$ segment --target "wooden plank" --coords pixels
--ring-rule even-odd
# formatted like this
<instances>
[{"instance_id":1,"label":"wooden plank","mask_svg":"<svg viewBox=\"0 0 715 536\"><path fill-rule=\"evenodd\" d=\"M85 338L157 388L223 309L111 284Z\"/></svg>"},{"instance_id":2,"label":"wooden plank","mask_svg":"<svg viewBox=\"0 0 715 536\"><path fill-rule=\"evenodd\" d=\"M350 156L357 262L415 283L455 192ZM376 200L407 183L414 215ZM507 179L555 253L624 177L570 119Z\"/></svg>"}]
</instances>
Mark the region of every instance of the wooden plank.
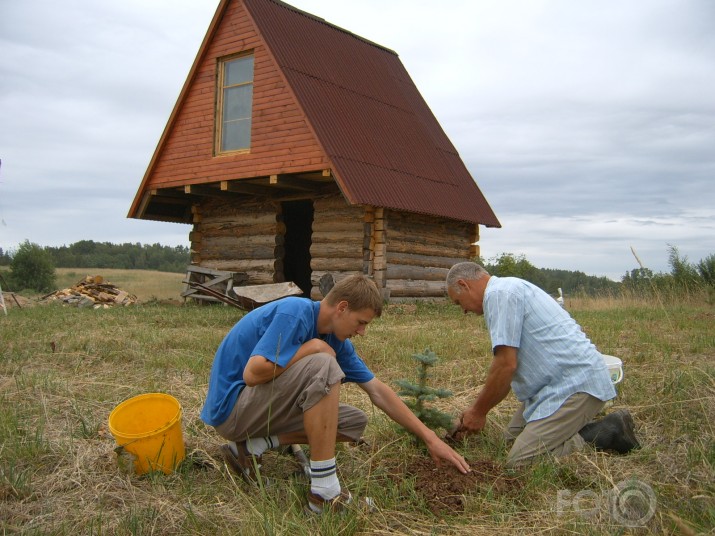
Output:
<instances>
[{"instance_id":1,"label":"wooden plank","mask_svg":"<svg viewBox=\"0 0 715 536\"><path fill-rule=\"evenodd\" d=\"M177 148L172 150L171 146L164 146L162 161L157 164L152 172L151 184L160 185L174 181L183 186L187 177L194 177L208 183L203 177L211 177L211 181L230 180L242 177L252 177L269 175L277 170L287 173L297 173L313 171L322 167L327 163L327 158L319 146L311 144L304 147L288 144L282 144L277 147L270 147L272 137L266 137L265 148L253 146L249 157L243 153L243 159L239 161L230 156L223 156L221 166L212 157L210 144L205 145L201 150L195 151L197 140L189 142L186 148Z\"/></svg>"},{"instance_id":2,"label":"wooden plank","mask_svg":"<svg viewBox=\"0 0 715 536\"><path fill-rule=\"evenodd\" d=\"M221 191L226 192L245 193L255 195L269 195L273 193L273 190L265 186L249 183L244 180L225 181L224 180L220 182L220 187Z\"/></svg>"},{"instance_id":3,"label":"wooden plank","mask_svg":"<svg viewBox=\"0 0 715 536\"><path fill-rule=\"evenodd\" d=\"M201 266L197 266L191 265L187 267L187 272L198 274L208 275L215 276L219 276L228 273Z\"/></svg>"},{"instance_id":4,"label":"wooden plank","mask_svg":"<svg viewBox=\"0 0 715 536\"><path fill-rule=\"evenodd\" d=\"M223 283L225 285L232 277L232 273L225 273L225 274L212 277L207 279L201 278L200 279L192 278L183 282L187 283L192 282L199 282L207 286L214 286L219 285Z\"/></svg>"},{"instance_id":5,"label":"wooden plank","mask_svg":"<svg viewBox=\"0 0 715 536\"><path fill-rule=\"evenodd\" d=\"M294 282L284 282L272 284L234 287L233 292L238 300L244 304L250 304L254 307L289 296L298 296L304 293Z\"/></svg>"},{"instance_id":6,"label":"wooden plank","mask_svg":"<svg viewBox=\"0 0 715 536\"><path fill-rule=\"evenodd\" d=\"M197 299L211 301L217 300L226 303L239 307L242 306L241 302L217 290L199 283L194 282L189 284L197 293L189 297L193 299Z\"/></svg>"},{"instance_id":7,"label":"wooden plank","mask_svg":"<svg viewBox=\"0 0 715 536\"><path fill-rule=\"evenodd\" d=\"M244 272L221 271L201 266L192 266L187 267L186 279L182 282L187 286L180 296L184 297L197 298L201 296L199 292L197 296L197 288L209 288L218 293L224 295L235 285L245 282L248 278L248 274Z\"/></svg>"}]
</instances>

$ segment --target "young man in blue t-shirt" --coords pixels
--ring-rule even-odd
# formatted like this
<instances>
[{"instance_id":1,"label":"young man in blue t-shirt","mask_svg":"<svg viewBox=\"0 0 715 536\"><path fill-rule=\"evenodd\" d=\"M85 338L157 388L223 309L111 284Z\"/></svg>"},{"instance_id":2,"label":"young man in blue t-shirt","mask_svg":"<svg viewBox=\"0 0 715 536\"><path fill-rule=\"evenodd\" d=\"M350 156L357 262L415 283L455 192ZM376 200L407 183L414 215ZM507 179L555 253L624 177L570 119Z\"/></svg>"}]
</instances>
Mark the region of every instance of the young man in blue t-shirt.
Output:
<instances>
[{"instance_id":1,"label":"young man in blue t-shirt","mask_svg":"<svg viewBox=\"0 0 715 536\"><path fill-rule=\"evenodd\" d=\"M280 445L305 444L310 445L311 488L307 498L310 509L319 513L328 508L339 508L350 501L350 493L342 490L336 471L335 450L336 441L359 441L367 423L367 416L361 410L338 402L342 382L355 382L368 394L372 402L396 422L424 441L436 463L449 462L463 472L470 471L466 461L417 418L391 388L376 378L355 351L349 338L365 333L367 326L382 310L382 297L376 285L365 276L357 275L340 280L320 302L290 296L267 304L246 314L229 332L217 350L210 377L207 398L200 418L230 442L222 447L222 452L230 466L250 482L256 482L261 453Z\"/></svg>"}]
</instances>

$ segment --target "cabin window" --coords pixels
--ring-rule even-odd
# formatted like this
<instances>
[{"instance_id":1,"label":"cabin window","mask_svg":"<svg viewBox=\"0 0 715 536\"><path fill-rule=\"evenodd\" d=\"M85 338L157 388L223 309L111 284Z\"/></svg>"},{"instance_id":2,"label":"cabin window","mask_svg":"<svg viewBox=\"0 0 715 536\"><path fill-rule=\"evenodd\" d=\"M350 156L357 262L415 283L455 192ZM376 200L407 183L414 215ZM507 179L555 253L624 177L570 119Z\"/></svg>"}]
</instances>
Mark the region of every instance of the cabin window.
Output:
<instances>
[{"instance_id":1,"label":"cabin window","mask_svg":"<svg viewBox=\"0 0 715 536\"><path fill-rule=\"evenodd\" d=\"M224 60L219 63L219 88L217 144L220 153L236 151L246 151L250 149L251 135L251 121L253 85L254 56L250 54Z\"/></svg>"}]
</instances>

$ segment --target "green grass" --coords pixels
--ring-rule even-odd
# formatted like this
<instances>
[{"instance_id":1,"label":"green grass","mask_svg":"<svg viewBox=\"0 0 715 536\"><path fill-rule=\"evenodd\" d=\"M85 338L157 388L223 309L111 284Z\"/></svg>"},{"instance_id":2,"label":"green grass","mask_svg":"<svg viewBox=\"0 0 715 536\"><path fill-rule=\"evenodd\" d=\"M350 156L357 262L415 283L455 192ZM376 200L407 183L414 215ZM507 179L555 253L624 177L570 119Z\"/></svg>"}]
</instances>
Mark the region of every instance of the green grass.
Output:
<instances>
[{"instance_id":1,"label":"green grass","mask_svg":"<svg viewBox=\"0 0 715 536\"><path fill-rule=\"evenodd\" d=\"M370 416L365 447L339 446L338 459L341 480L353 493L375 497L381 509L372 515L354 511L345 516L308 517L303 511L306 483L293 476L294 465L286 455L266 454L265 471L277 484L263 491L249 488L227 471L219 455L220 438L199 420L214 350L243 312L229 307L168 306L149 299L156 291L144 290L147 300L138 306L92 310L51 305L9 310L8 316L0 315L0 525L2 533L45 534L171 534L183 535L246 534L489 534L500 533L607 534L639 532L618 525L602 506L585 513L574 508L576 494L599 501L618 482L634 478L651 486L657 497L656 513L648 522L647 531L666 534L708 532L715 526L715 436L711 419L715 412L715 310L705 302L669 303L665 309L656 302L582 300L566 305L601 351L623 358L625 374L613 409L626 407L634 414L643 448L623 458L589 451L561 460L546 460L514 475L521 485L501 494L490 488L488 482L466 498L464 513L435 516L415 489L414 479L397 477L397 468L427 452L376 408L356 386L347 385L340 393L344 401L363 408ZM454 396L437 402L441 410L456 413L474 400L490 363L490 346L482 318L462 315L458 309L443 303L392 304L355 343L369 366L388 384L414 374L413 354L430 347L441 359L433 370L432 385L452 390ZM117 404L132 396L154 390L172 394L182 403L187 459L174 474L127 475L118 470L114 440L106 427L108 415ZM484 433L458 448L470 461L489 460L502 465L506 454L500 432L517 404L511 396L493 411ZM129 275L99 273L122 289ZM70 285L88 274L75 270ZM136 287L149 289L153 281L135 282Z\"/></svg>"}]
</instances>

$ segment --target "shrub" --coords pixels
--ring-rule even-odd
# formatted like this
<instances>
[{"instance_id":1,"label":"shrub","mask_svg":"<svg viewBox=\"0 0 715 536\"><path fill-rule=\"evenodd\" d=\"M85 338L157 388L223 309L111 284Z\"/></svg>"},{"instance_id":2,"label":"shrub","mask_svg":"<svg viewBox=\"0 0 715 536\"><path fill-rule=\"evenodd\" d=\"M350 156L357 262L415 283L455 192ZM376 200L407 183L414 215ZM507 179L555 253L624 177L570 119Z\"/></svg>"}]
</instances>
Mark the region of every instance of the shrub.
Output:
<instances>
[{"instance_id":1,"label":"shrub","mask_svg":"<svg viewBox=\"0 0 715 536\"><path fill-rule=\"evenodd\" d=\"M47 292L53 288L55 281L55 268L51 256L38 245L25 240L18 248L13 256L11 264L11 280L12 284L15 289L24 290L26 289L38 292Z\"/></svg>"},{"instance_id":2,"label":"shrub","mask_svg":"<svg viewBox=\"0 0 715 536\"><path fill-rule=\"evenodd\" d=\"M715 287L715 254L712 254L698 262L697 269L701 277L706 284L712 287Z\"/></svg>"},{"instance_id":3,"label":"shrub","mask_svg":"<svg viewBox=\"0 0 715 536\"><path fill-rule=\"evenodd\" d=\"M676 284L686 289L692 289L702 283L702 281L695 266L688 261L687 257L681 256L678 250L675 246L669 245L669 264L671 267L671 272Z\"/></svg>"}]
</instances>

